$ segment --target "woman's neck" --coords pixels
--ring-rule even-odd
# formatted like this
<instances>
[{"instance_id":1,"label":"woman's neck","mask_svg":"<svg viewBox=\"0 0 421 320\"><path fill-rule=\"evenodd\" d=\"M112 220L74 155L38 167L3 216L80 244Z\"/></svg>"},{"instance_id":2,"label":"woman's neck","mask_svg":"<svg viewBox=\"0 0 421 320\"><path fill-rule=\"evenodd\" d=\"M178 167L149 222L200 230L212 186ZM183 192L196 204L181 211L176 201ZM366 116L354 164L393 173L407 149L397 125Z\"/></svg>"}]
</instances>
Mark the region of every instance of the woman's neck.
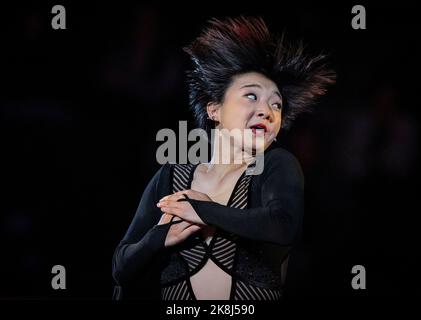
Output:
<instances>
[{"instance_id":1,"label":"woman's neck","mask_svg":"<svg viewBox=\"0 0 421 320\"><path fill-rule=\"evenodd\" d=\"M211 173L219 177L222 177L229 173L234 172L241 169L245 169L248 165L256 161L255 156L254 156L246 152L240 147L232 143L231 139L225 135L221 134L216 134L213 140L212 149L212 154L211 161L206 164L207 168L207 173Z\"/></svg>"}]
</instances>

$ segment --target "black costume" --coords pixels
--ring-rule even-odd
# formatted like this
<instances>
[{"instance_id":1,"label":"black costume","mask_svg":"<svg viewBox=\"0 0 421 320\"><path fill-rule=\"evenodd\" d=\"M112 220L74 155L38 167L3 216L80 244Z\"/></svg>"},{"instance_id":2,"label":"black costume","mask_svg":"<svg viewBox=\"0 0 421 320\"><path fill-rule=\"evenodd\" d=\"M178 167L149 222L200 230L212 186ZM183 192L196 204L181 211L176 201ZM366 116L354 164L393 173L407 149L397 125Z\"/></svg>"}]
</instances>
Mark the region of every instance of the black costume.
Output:
<instances>
[{"instance_id":1,"label":"black costume","mask_svg":"<svg viewBox=\"0 0 421 320\"><path fill-rule=\"evenodd\" d=\"M200 232L196 232L183 242L173 247L164 247L165 238L171 223L157 225L163 212L155 205L161 198L174 192L190 188L194 171L197 165L163 165L150 182L145 190L133 220L125 236L116 249L113 260L113 276L118 285L114 298L126 298L184 300L195 299L189 278L203 266L209 258L232 277L231 300L278 300L282 295L283 277L281 265L286 261L291 247L300 235L303 215L303 198L304 182L300 165L293 155L281 148L268 148L265 152L263 173L259 175L248 175L244 172L237 183L226 206L213 202L187 199L200 217L206 224L216 226L216 231L209 246L204 240Z\"/></svg>"}]
</instances>

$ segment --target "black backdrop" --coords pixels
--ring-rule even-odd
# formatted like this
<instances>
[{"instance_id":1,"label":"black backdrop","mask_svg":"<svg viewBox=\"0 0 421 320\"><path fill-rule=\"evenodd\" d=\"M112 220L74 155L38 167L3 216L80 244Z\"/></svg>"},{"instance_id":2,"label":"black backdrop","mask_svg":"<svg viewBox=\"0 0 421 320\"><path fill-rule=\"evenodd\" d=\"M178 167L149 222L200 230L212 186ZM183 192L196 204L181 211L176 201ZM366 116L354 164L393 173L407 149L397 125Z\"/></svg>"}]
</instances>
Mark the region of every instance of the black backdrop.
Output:
<instances>
[{"instance_id":1,"label":"black backdrop","mask_svg":"<svg viewBox=\"0 0 421 320\"><path fill-rule=\"evenodd\" d=\"M188 59L181 49L194 38L209 18L243 14L263 16L273 31L285 30L293 37L303 38L312 49L330 52L339 80L311 115L300 116L290 132L282 132L279 143L298 158L303 168L306 181L306 208L303 238L292 257L287 285L289 296L366 296L410 294L416 280L411 272L417 268L416 232L417 192L414 178L418 172L418 58L419 18L414 8L400 4L385 6L367 6L367 30L351 29L352 4L331 6L309 5L299 1L255 4L238 4L229 8L215 3L201 3L196 6L133 5L116 3L79 4L62 2L66 9L67 30L53 30L51 9L55 2L2 7L1 67L2 189L0 237L2 246L0 298L110 298L112 290L111 261L113 250L127 229L147 182L159 167L155 159L157 131L162 128L177 128L178 120L193 121L188 108L184 71L188 66ZM68 289L55 291L51 287L51 267L58 264L66 266ZM356 291L351 288L351 267L360 264L366 267L368 289Z\"/></svg>"}]
</instances>

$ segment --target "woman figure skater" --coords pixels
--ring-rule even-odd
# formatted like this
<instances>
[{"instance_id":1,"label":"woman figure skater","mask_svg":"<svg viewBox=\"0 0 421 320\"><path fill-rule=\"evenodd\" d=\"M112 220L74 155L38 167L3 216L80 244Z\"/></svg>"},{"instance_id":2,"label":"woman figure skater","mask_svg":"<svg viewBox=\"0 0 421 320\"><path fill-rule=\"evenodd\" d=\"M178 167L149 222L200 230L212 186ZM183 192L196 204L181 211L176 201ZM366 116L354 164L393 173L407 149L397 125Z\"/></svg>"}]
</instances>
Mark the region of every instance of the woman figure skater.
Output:
<instances>
[{"instance_id":1,"label":"woman figure skater","mask_svg":"<svg viewBox=\"0 0 421 320\"><path fill-rule=\"evenodd\" d=\"M130 227L116 249L113 258L113 276L116 282L114 299L128 298L174 300L278 300L282 298L289 252L299 237L302 225L304 181L300 165L292 154L272 143L276 138L281 128L288 128L297 115L315 103L318 97L324 94L328 85L334 83L335 73L326 66L325 55L308 55L300 43L287 43L285 39L272 36L261 18L239 17L222 20L212 19L206 29L184 50L191 56L192 68L188 74L190 105L199 126L204 129L226 129L230 131L237 129L244 133L241 139L230 139L229 161L221 161L224 145L218 140L228 139L224 133L214 135L212 155L209 163L187 164L164 164L146 187ZM256 165L256 152L259 148L263 150L264 165L261 174L252 174L249 169ZM246 143L251 136L251 144Z\"/></svg>"}]
</instances>

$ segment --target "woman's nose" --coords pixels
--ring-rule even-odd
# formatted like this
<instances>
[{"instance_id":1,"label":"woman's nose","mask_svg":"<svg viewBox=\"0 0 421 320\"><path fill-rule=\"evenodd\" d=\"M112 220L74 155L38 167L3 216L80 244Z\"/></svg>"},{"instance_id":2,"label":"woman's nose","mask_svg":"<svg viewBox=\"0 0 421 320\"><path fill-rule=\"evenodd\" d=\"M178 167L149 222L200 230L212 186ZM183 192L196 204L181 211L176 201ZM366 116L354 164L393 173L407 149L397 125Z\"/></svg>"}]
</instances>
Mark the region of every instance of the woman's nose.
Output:
<instances>
[{"instance_id":1,"label":"woman's nose","mask_svg":"<svg viewBox=\"0 0 421 320\"><path fill-rule=\"evenodd\" d=\"M273 119L273 115L272 111L269 106L261 106L257 111L257 116L260 118L266 119L270 121L270 123Z\"/></svg>"}]
</instances>

